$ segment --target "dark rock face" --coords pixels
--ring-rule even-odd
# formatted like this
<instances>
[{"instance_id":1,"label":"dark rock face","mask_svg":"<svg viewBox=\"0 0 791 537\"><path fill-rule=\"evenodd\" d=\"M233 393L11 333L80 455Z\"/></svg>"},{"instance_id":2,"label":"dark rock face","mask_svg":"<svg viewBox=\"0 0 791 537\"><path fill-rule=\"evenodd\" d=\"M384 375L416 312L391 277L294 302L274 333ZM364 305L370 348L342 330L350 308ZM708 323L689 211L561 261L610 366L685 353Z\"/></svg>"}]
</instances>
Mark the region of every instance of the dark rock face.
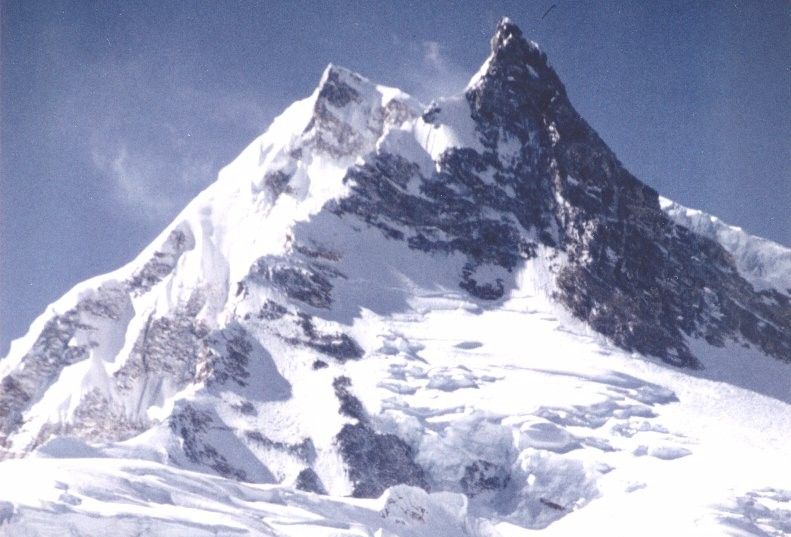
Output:
<instances>
[{"instance_id":1,"label":"dark rock face","mask_svg":"<svg viewBox=\"0 0 791 537\"><path fill-rule=\"evenodd\" d=\"M266 320L271 321L280 319L285 316L288 312L287 308L271 300L267 300L256 315L259 320ZM248 313L244 320L249 320L251 317Z\"/></svg>"},{"instance_id":2,"label":"dark rock face","mask_svg":"<svg viewBox=\"0 0 791 537\"><path fill-rule=\"evenodd\" d=\"M336 262L340 260L341 256L339 253L332 250L323 245L317 243L313 241L306 243L297 241L293 243L293 250L306 258L317 260L322 260L330 262Z\"/></svg>"},{"instance_id":3,"label":"dark rock face","mask_svg":"<svg viewBox=\"0 0 791 537\"><path fill-rule=\"evenodd\" d=\"M503 279L498 278L493 282L489 282L479 283L474 276L475 264L467 263L462 271L462 278L459 286L473 296L483 300L495 300L501 298L505 292Z\"/></svg>"},{"instance_id":4,"label":"dark rock face","mask_svg":"<svg viewBox=\"0 0 791 537\"><path fill-rule=\"evenodd\" d=\"M373 145L382 133L387 125L399 125L408 119L415 117L416 111L398 97L394 97L385 103L370 94L376 92L373 85L355 73L336 66L330 66L327 71L320 87L311 119L303 132L303 148L309 148L336 158L343 158L360 154ZM359 112L358 116L366 117L367 125L362 129L348 124L344 114L338 112L351 107L356 108Z\"/></svg>"},{"instance_id":5,"label":"dark rock face","mask_svg":"<svg viewBox=\"0 0 791 537\"><path fill-rule=\"evenodd\" d=\"M180 229L174 229L160 248L153 256L140 270L136 271L127 283L129 291L139 295L146 292L172 272L178 260L184 252L194 247L194 239L191 235Z\"/></svg>"},{"instance_id":6,"label":"dark rock face","mask_svg":"<svg viewBox=\"0 0 791 537\"><path fill-rule=\"evenodd\" d=\"M268 449L286 452L308 463L313 463L316 458L316 451L313 442L308 437L299 443L289 443L274 441L264 436L259 431L246 431L245 435L248 440L260 447Z\"/></svg>"},{"instance_id":7,"label":"dark rock face","mask_svg":"<svg viewBox=\"0 0 791 537\"><path fill-rule=\"evenodd\" d=\"M489 300L500 298L504 292L503 282L478 282L474 275L477 268L483 265L497 265L509 272L521 262L534 255L534 245L519 229L520 223L511 210L517 207L517 201L507 195L505 179L502 185L488 183L479 175L493 164L496 168L502 165L494 158L480 155L469 149L447 151L440 161L440 171L429 177L422 176L417 165L393 154L379 153L370 163L350 170L345 180L354 182L354 195L343 199L331 208L337 215L354 214L380 229L389 238L407 241L410 247L426 252L463 253L469 260L460 279L460 286L478 298ZM406 186L412 181L419 182L420 194L410 192Z\"/></svg>"},{"instance_id":8,"label":"dark rock face","mask_svg":"<svg viewBox=\"0 0 791 537\"><path fill-rule=\"evenodd\" d=\"M327 492L319 477L312 468L305 468L298 474L295 486L297 489L322 495L326 495Z\"/></svg>"},{"instance_id":9,"label":"dark rock face","mask_svg":"<svg viewBox=\"0 0 791 537\"><path fill-rule=\"evenodd\" d=\"M288 185L292 176L282 171L274 171L266 174L264 178L264 186L267 191L271 195L273 200L278 198L282 193L291 193L291 187Z\"/></svg>"},{"instance_id":10,"label":"dark rock face","mask_svg":"<svg viewBox=\"0 0 791 537\"><path fill-rule=\"evenodd\" d=\"M351 380L343 376L335 379L332 385L341 404L340 413L355 419L358 423L345 425L336 437L340 453L349 471L349 477L354 487L352 496L363 498L377 498L389 487L399 484L406 484L428 489L424 470L415 462L412 448L397 436L393 434L381 434L374 430L362 404L351 392Z\"/></svg>"},{"instance_id":11,"label":"dark rock face","mask_svg":"<svg viewBox=\"0 0 791 537\"><path fill-rule=\"evenodd\" d=\"M362 404L350 391L351 381L348 377L342 376L334 379L333 386L336 396L341 404L339 411L343 415L356 419L361 423L367 423L368 419Z\"/></svg>"},{"instance_id":12,"label":"dark rock face","mask_svg":"<svg viewBox=\"0 0 791 537\"><path fill-rule=\"evenodd\" d=\"M247 416L256 416L259 414L253 404L248 401L245 401L234 407L238 410L240 414Z\"/></svg>"},{"instance_id":13,"label":"dark rock face","mask_svg":"<svg viewBox=\"0 0 791 537\"><path fill-rule=\"evenodd\" d=\"M138 383L150 378L165 375L178 386L184 386L196 380L196 366L201 356L207 351L205 339L209 333L208 328L194 319L204 302L200 292L196 292L183 310L175 312L171 317L149 318L144 329L140 334L125 364L114 375L117 387L122 391L129 391Z\"/></svg>"},{"instance_id":14,"label":"dark rock face","mask_svg":"<svg viewBox=\"0 0 791 537\"><path fill-rule=\"evenodd\" d=\"M400 125L407 121L416 117L416 113L405 103L397 99L392 99L384 106L383 119L385 125Z\"/></svg>"},{"instance_id":15,"label":"dark rock face","mask_svg":"<svg viewBox=\"0 0 791 537\"><path fill-rule=\"evenodd\" d=\"M333 286L331 282L333 278L344 277L338 271L322 263L317 262L301 263L292 260L272 258L262 258L257 261L251 269L247 279L254 282L267 283L290 298L304 303L315 308L328 309L332 303L331 293Z\"/></svg>"},{"instance_id":16,"label":"dark rock face","mask_svg":"<svg viewBox=\"0 0 791 537\"><path fill-rule=\"evenodd\" d=\"M169 416L168 426L171 430L181 441L182 450L187 459L193 463L206 466L212 469L220 475L226 477L230 477L240 480L245 480L246 476L245 472L233 467L226 458L212 445L205 441L204 436L211 427L218 427L209 413L194 408L188 405L183 405Z\"/></svg>"},{"instance_id":17,"label":"dark rock face","mask_svg":"<svg viewBox=\"0 0 791 537\"><path fill-rule=\"evenodd\" d=\"M271 282L278 288L285 291L288 296L318 308L328 308L331 303L330 293L332 286L326 276L320 272L311 269L303 270L293 267L273 267L271 274Z\"/></svg>"},{"instance_id":18,"label":"dark rock face","mask_svg":"<svg viewBox=\"0 0 791 537\"><path fill-rule=\"evenodd\" d=\"M305 340L296 340L295 343L303 344L323 354L334 358L338 361L342 363L348 360L354 360L359 359L364 355L364 351L360 345L352 338L346 334L340 332L336 333L323 333L317 330L314 325L310 316L303 313L298 314L300 327L301 327L306 338Z\"/></svg>"},{"instance_id":19,"label":"dark rock face","mask_svg":"<svg viewBox=\"0 0 791 537\"><path fill-rule=\"evenodd\" d=\"M567 259L556 268L557 299L578 317L625 349L656 356L675 366L696 368L700 365L687 346L686 337L699 337L718 347L731 340L747 342L784 361L791 362L791 298L776 291L757 291L739 274L731 257L720 245L672 222L660 209L657 193L630 174L595 132L570 105L564 86L537 46L524 39L516 26L504 19L497 28L486 73L465 93L483 150L449 148L440 158L435 172L425 178L416 164L382 151L370 156L365 164L351 168L346 177L353 185L353 195L330 206L337 215L351 214L380 229L390 239L406 241L410 247L427 252L459 252L469 259L459 277L459 286L481 300L497 300L508 290L508 273L535 254L535 240L555 249ZM501 277L482 281L475 271L485 265L504 268ZM434 104L422 116L427 123L442 123L442 104Z\"/></svg>"},{"instance_id":20,"label":"dark rock face","mask_svg":"<svg viewBox=\"0 0 791 537\"><path fill-rule=\"evenodd\" d=\"M355 88L343 81L340 73L337 68L330 67L327 73L326 78L319 93L319 100L322 100L338 108L342 108L352 102L361 100L359 93Z\"/></svg>"},{"instance_id":21,"label":"dark rock face","mask_svg":"<svg viewBox=\"0 0 791 537\"><path fill-rule=\"evenodd\" d=\"M359 152L366 142L366 133L359 132L344 121L335 111L351 105L361 105L363 100L360 94L353 85L362 82L359 76L344 69L331 66L328 71L321 87L315 104L312 118L305 130L314 148L335 158L340 158ZM379 127L381 133L381 123Z\"/></svg>"},{"instance_id":22,"label":"dark rock face","mask_svg":"<svg viewBox=\"0 0 791 537\"><path fill-rule=\"evenodd\" d=\"M196 380L205 380L208 386L216 384L223 385L230 381L243 388L248 385L250 375L248 368L253 347L248 338L246 331L238 324L234 324L218 333L207 341L208 345L202 354L203 358Z\"/></svg>"},{"instance_id":23,"label":"dark rock face","mask_svg":"<svg viewBox=\"0 0 791 537\"><path fill-rule=\"evenodd\" d=\"M529 258L532 250L530 243L518 231L518 220L510 213L517 203L498 185L489 184L479 175L493 164L500 166L495 156L482 156L469 148L447 151L440 161L440 171L429 177L422 176L417 165L398 156L386 153L377 154L372 163L350 169L346 179L355 183L353 196L340 200L333 210L339 214L349 213L359 215L368 223L380 228L390 238L406 240L412 248L429 252L460 252L466 254L474 265L490 263L512 270L521 260ZM416 179L420 186L420 195L409 193L406 185ZM500 212L496 219L486 214Z\"/></svg>"},{"instance_id":24,"label":"dark rock face","mask_svg":"<svg viewBox=\"0 0 791 537\"><path fill-rule=\"evenodd\" d=\"M23 422L22 415L23 411L31 400L32 395L26 391L22 380L18 379L12 374L3 378L0 388L2 391L0 394L0 413L3 417L3 421L0 424L0 447L8 447L8 437L21 426Z\"/></svg>"},{"instance_id":25,"label":"dark rock face","mask_svg":"<svg viewBox=\"0 0 791 537\"><path fill-rule=\"evenodd\" d=\"M479 460L465 467L464 475L460 481L462 491L469 497L473 497L487 491L495 491L500 490L506 487L510 480L510 475L506 469L498 465L483 460Z\"/></svg>"},{"instance_id":26,"label":"dark rock face","mask_svg":"<svg viewBox=\"0 0 791 537\"><path fill-rule=\"evenodd\" d=\"M428 487L424 471L414 460L414 454L411 447L394 434L379 434L365 424L346 424L337 436L338 447L349 471L349 476L354 486L352 496L362 498L377 498L389 487L399 484L406 484L427 489Z\"/></svg>"}]
</instances>

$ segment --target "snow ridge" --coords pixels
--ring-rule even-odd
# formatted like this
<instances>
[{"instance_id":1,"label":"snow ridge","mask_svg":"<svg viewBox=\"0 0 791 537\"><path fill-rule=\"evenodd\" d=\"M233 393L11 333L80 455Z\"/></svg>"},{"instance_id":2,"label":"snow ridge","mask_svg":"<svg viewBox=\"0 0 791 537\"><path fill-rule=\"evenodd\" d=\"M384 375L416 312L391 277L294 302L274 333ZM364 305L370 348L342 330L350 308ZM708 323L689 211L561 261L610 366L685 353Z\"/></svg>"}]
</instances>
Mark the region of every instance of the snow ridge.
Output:
<instances>
[{"instance_id":1,"label":"snow ridge","mask_svg":"<svg viewBox=\"0 0 791 537\"><path fill-rule=\"evenodd\" d=\"M676 222L699 234L710 238L718 242L732 255L741 274L752 283L757 290L773 289L791 296L791 249L767 239L750 235L738 227L729 225L718 218L698 210L685 207L666 198L660 198L663 210Z\"/></svg>"}]
</instances>

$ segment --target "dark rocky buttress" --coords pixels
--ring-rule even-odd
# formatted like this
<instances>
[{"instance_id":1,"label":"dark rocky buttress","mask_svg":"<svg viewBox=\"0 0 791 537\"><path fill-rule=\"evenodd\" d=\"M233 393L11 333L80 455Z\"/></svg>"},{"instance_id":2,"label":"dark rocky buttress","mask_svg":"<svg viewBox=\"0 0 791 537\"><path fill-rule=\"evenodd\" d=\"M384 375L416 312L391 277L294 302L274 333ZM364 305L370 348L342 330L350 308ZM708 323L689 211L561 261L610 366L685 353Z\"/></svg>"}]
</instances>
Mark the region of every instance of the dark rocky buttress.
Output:
<instances>
[{"instance_id":1,"label":"dark rocky buttress","mask_svg":"<svg viewBox=\"0 0 791 537\"><path fill-rule=\"evenodd\" d=\"M449 148L440 158L435 172L423 177L418 166L396 155L379 152L347 173L354 195L340 201L334 209L338 214L354 214L382 230L388 238L407 241L412 248L430 252L458 252L468 257L458 285L480 299L499 299L508 289L503 280L480 283L475 271L484 264L501 267L506 275L534 254L537 241L554 248L567 260L558 264L556 298L581 319L625 349L656 356L674 365L695 368L701 366L687 345L687 337L701 338L718 347L731 340L750 344L783 361L791 362L791 299L778 291L757 291L738 272L731 256L717 243L671 221L660 208L657 192L631 175L591 127L574 111L561 81L537 46L523 38L520 29L505 19L498 25L486 71L465 93L483 150ZM422 117L427 123L442 122L442 102L432 106ZM505 147L518 147L516 155L504 156ZM419 194L406 186L417 179Z\"/></svg>"}]
</instances>

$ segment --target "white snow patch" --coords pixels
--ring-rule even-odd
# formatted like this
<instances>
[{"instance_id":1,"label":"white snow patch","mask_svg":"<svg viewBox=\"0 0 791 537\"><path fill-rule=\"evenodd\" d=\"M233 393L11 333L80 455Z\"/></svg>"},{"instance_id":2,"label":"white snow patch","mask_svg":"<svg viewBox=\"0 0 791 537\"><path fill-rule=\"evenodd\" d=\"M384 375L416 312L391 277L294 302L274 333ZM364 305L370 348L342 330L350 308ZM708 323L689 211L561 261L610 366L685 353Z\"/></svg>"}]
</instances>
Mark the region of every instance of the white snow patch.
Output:
<instances>
[{"instance_id":1,"label":"white snow patch","mask_svg":"<svg viewBox=\"0 0 791 537\"><path fill-rule=\"evenodd\" d=\"M434 104L439 110L433 123L427 123L420 117L414 124L414 135L419 144L429 153L434 161L438 160L445 151L451 148L471 148L482 153L483 148L475 128L475 123L471 116L471 110L464 94L458 96L439 100Z\"/></svg>"}]
</instances>

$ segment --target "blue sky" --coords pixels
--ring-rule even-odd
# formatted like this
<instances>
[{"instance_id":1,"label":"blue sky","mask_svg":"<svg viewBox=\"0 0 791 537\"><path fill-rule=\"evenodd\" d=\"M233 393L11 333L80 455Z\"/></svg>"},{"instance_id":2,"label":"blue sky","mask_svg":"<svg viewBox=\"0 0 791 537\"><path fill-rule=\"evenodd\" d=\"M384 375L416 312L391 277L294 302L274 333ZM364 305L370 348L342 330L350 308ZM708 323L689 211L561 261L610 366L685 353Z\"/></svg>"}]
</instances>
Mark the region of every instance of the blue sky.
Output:
<instances>
[{"instance_id":1,"label":"blue sky","mask_svg":"<svg viewBox=\"0 0 791 537\"><path fill-rule=\"evenodd\" d=\"M312 92L327 62L344 65L378 82L398 86L423 100L460 90L486 57L489 39L500 16L507 15L544 49L566 85L573 103L637 177L684 205L701 208L749 231L791 246L791 165L791 2L620 1L578 2L551 1L427 2L62 2L1 0L0 99L0 356L47 305L84 278L117 268L134 257L192 197L212 182L218 169L233 158L289 103ZM554 2L558 6L542 21L541 16Z\"/></svg>"}]
</instances>

